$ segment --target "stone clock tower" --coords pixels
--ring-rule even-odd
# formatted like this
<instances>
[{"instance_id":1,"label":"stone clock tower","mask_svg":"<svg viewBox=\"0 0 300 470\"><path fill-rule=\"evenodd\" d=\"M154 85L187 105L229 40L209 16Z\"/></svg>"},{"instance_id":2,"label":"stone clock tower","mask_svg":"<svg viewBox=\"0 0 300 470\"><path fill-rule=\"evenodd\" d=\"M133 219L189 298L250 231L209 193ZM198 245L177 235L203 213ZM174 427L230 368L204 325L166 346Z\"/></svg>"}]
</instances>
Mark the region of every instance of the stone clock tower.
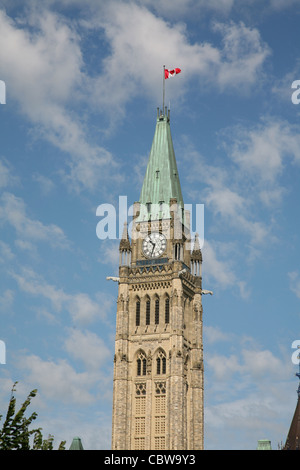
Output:
<instances>
[{"instance_id":1,"label":"stone clock tower","mask_svg":"<svg viewBox=\"0 0 300 470\"><path fill-rule=\"evenodd\" d=\"M197 450L203 448L203 354L202 331L202 281L201 272L202 256L197 237L191 242L189 232L189 213L185 212L170 129L170 114L166 108L162 111L158 110L154 137L139 202L134 204L134 216L129 240L127 226L125 226L119 249L120 253L114 365L112 440L112 450Z\"/></svg>"}]
</instances>

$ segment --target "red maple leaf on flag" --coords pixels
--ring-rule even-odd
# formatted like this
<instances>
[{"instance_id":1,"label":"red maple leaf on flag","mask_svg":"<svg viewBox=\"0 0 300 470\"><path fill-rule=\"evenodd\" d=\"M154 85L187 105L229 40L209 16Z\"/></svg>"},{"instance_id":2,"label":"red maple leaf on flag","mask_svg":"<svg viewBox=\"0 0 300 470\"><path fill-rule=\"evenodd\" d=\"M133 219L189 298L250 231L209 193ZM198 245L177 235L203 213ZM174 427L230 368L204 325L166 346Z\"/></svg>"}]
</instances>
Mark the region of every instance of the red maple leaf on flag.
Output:
<instances>
[{"instance_id":1,"label":"red maple leaf on flag","mask_svg":"<svg viewBox=\"0 0 300 470\"><path fill-rule=\"evenodd\" d=\"M165 79L167 79L171 77L174 77L175 75L180 73L181 71L181 69L179 68L175 68L171 70L165 69Z\"/></svg>"}]
</instances>

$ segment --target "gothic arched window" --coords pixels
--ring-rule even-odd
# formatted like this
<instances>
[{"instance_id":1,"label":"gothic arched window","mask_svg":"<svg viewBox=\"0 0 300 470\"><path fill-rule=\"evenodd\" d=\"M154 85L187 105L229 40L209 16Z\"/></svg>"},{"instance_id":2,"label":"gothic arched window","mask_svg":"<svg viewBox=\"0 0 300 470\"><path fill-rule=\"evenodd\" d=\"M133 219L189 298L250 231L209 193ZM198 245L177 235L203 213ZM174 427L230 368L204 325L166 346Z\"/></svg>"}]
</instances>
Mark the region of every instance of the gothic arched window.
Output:
<instances>
[{"instance_id":1,"label":"gothic arched window","mask_svg":"<svg viewBox=\"0 0 300 470\"><path fill-rule=\"evenodd\" d=\"M159 300L158 297L155 301L155 324L159 324Z\"/></svg>"},{"instance_id":2,"label":"gothic arched window","mask_svg":"<svg viewBox=\"0 0 300 470\"><path fill-rule=\"evenodd\" d=\"M140 326L140 301L141 300L137 299L136 304L136 326Z\"/></svg>"},{"instance_id":3,"label":"gothic arched window","mask_svg":"<svg viewBox=\"0 0 300 470\"><path fill-rule=\"evenodd\" d=\"M159 351L159 352L156 359L156 373L157 375L166 374L166 356L164 352L163 351Z\"/></svg>"},{"instance_id":4,"label":"gothic arched window","mask_svg":"<svg viewBox=\"0 0 300 470\"><path fill-rule=\"evenodd\" d=\"M168 324L170 319L170 304L169 297L166 297L165 302L165 323Z\"/></svg>"},{"instance_id":5,"label":"gothic arched window","mask_svg":"<svg viewBox=\"0 0 300 470\"><path fill-rule=\"evenodd\" d=\"M146 304L146 325L150 325L150 299L147 299Z\"/></svg>"},{"instance_id":6,"label":"gothic arched window","mask_svg":"<svg viewBox=\"0 0 300 470\"><path fill-rule=\"evenodd\" d=\"M146 375L146 367L147 363L146 356L143 352L140 352L137 358L137 376Z\"/></svg>"}]
</instances>

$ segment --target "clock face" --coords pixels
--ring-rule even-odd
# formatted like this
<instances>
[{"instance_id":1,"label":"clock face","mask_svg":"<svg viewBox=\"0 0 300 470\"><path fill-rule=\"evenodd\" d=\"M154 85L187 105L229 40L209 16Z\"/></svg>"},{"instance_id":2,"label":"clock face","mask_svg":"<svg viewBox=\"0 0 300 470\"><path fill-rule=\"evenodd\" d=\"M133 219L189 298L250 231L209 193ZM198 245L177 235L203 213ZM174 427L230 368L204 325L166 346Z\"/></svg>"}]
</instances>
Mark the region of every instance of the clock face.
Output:
<instances>
[{"instance_id":1,"label":"clock face","mask_svg":"<svg viewBox=\"0 0 300 470\"><path fill-rule=\"evenodd\" d=\"M142 245L142 249L145 256L149 258L157 258L163 254L166 249L167 243L165 235L161 234L162 233L154 232L156 233L151 233L147 235L143 241Z\"/></svg>"}]
</instances>

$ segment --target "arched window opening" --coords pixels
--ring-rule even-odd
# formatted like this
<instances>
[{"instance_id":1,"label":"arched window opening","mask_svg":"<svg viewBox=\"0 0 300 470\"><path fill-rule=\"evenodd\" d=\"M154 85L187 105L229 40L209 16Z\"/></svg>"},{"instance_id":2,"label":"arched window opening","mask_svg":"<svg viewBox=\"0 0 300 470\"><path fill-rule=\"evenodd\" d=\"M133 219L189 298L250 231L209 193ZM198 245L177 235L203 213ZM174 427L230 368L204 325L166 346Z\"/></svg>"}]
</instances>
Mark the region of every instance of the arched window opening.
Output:
<instances>
[{"instance_id":1,"label":"arched window opening","mask_svg":"<svg viewBox=\"0 0 300 470\"><path fill-rule=\"evenodd\" d=\"M136 326L140 326L140 302L141 301L137 300L136 305Z\"/></svg>"},{"instance_id":2,"label":"arched window opening","mask_svg":"<svg viewBox=\"0 0 300 470\"><path fill-rule=\"evenodd\" d=\"M146 375L146 368L147 362L145 354L142 352L138 355L137 362L137 376Z\"/></svg>"},{"instance_id":3,"label":"arched window opening","mask_svg":"<svg viewBox=\"0 0 300 470\"><path fill-rule=\"evenodd\" d=\"M159 299L156 299L155 302L155 323L156 325L159 324Z\"/></svg>"},{"instance_id":4,"label":"arched window opening","mask_svg":"<svg viewBox=\"0 0 300 470\"><path fill-rule=\"evenodd\" d=\"M157 356L156 361L156 373L157 375L166 374L166 356L163 351L160 351Z\"/></svg>"},{"instance_id":5,"label":"arched window opening","mask_svg":"<svg viewBox=\"0 0 300 470\"><path fill-rule=\"evenodd\" d=\"M149 298L146 302L146 325L150 325L150 301Z\"/></svg>"},{"instance_id":6,"label":"arched window opening","mask_svg":"<svg viewBox=\"0 0 300 470\"><path fill-rule=\"evenodd\" d=\"M162 357L162 374L166 374L166 357L164 357L166 356Z\"/></svg>"},{"instance_id":7,"label":"arched window opening","mask_svg":"<svg viewBox=\"0 0 300 470\"><path fill-rule=\"evenodd\" d=\"M157 367L156 371L157 375L160 375L161 363L161 359L158 357L156 360Z\"/></svg>"},{"instance_id":8,"label":"arched window opening","mask_svg":"<svg viewBox=\"0 0 300 470\"><path fill-rule=\"evenodd\" d=\"M170 306L169 297L167 297L165 301L165 323L168 324L170 319Z\"/></svg>"}]
</instances>

